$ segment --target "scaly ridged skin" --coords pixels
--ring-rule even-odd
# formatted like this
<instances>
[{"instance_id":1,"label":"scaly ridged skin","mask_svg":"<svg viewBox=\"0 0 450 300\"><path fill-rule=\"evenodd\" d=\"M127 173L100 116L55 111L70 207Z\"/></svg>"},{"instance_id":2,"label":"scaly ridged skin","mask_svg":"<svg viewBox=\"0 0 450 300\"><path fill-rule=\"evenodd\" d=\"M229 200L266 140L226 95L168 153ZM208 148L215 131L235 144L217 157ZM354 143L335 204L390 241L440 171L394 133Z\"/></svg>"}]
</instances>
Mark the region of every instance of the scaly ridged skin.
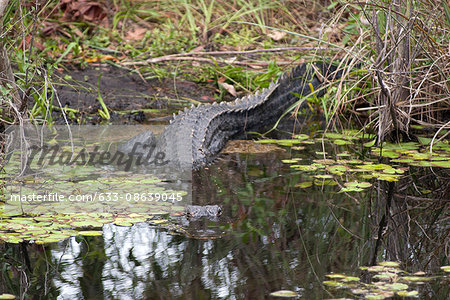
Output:
<instances>
[{"instance_id":1,"label":"scaly ridged skin","mask_svg":"<svg viewBox=\"0 0 450 300\"><path fill-rule=\"evenodd\" d=\"M157 149L164 152L168 160L175 160L183 165L192 163L194 169L200 168L213 160L215 156L224 146L228 140L241 136L247 131L259 131L274 123L287 109L299 100L298 95L307 95L311 93L311 89L316 90L320 88L322 82L316 74L316 71L320 72L322 79L327 78L331 79L332 74L336 78L340 77L341 73L331 74L337 68L316 62L314 69L311 65L303 64L298 66L288 73L283 74L267 88L253 95L245 96L234 101L209 104L204 104L184 110L174 117L170 124L161 135L157 143ZM144 142L144 137L148 139L148 134L142 134L129 141L139 141ZM321 97L323 91L316 94Z\"/></svg>"}]
</instances>

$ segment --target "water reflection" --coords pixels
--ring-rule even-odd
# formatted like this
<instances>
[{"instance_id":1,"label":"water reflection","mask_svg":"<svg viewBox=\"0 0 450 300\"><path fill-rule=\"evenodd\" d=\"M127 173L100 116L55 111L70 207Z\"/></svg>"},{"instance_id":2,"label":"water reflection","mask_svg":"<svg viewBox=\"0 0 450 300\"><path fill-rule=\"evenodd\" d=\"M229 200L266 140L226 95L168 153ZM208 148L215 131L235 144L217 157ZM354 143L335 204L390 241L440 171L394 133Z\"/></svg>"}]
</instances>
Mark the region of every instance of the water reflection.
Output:
<instances>
[{"instance_id":1,"label":"water reflection","mask_svg":"<svg viewBox=\"0 0 450 300\"><path fill-rule=\"evenodd\" d=\"M173 233L169 228L158 228L142 223L131 227L103 226L103 237L72 238L65 242L28 251L32 271L27 274L33 281L26 294L64 299L265 299L273 291L287 289L295 291L307 300L336 297L335 292L323 286L324 275L331 272L352 274L359 273L358 267L378 260L400 260L409 271L423 271L434 272L449 259L445 252L449 229L448 222L448 173L442 170L412 169L411 175L396 183L376 182L370 191L354 194L337 193L334 186L317 186L307 189L295 188L295 184L305 180L305 173L292 171L280 161L278 153L265 156L230 156L194 175L194 204L219 204L223 206L223 217L220 224L205 220L190 223L184 228L196 239ZM422 293L438 298L449 293L448 286L430 283L421 287ZM220 238L212 239L208 230L227 232ZM3 273L3 285L13 275ZM418 189L433 191L422 195L417 194ZM17 282L14 286L19 290L24 285Z\"/></svg>"}]
</instances>

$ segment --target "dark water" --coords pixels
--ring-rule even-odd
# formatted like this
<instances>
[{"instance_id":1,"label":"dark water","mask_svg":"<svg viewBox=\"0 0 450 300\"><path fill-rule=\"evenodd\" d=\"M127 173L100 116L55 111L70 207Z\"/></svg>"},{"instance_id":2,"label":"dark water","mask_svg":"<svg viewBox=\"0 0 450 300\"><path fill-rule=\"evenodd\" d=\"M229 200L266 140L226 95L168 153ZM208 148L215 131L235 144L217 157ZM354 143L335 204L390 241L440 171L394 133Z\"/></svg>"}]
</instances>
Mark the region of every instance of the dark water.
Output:
<instances>
[{"instance_id":1,"label":"dark water","mask_svg":"<svg viewBox=\"0 0 450 300\"><path fill-rule=\"evenodd\" d=\"M27 299L268 299L271 292L284 289L295 291L304 299L321 299L353 295L324 286L325 275L333 272L366 277L358 268L385 260L402 261L402 268L410 272L422 271L433 274L439 271L439 267L448 263L448 244L450 231L448 210L449 174L445 170L420 168L412 169L409 175L397 182L375 181L372 188L360 193L339 193L335 186L318 185L302 190L294 185L304 180L305 172L292 172L279 158L291 156L287 153L261 155L231 155L221 158L216 164L193 175L194 204L219 204L224 208L220 223L204 220L183 224L187 234L174 234L170 228L160 228L143 223L128 227L104 225L102 237L72 238L63 242L44 246L36 245L1 245L3 267L1 278L1 291L23 296ZM446 299L449 292L448 281L437 280L417 287L421 298ZM418 188L432 191L426 195L418 194ZM308 157L311 153L304 151L303 156Z\"/></svg>"}]
</instances>

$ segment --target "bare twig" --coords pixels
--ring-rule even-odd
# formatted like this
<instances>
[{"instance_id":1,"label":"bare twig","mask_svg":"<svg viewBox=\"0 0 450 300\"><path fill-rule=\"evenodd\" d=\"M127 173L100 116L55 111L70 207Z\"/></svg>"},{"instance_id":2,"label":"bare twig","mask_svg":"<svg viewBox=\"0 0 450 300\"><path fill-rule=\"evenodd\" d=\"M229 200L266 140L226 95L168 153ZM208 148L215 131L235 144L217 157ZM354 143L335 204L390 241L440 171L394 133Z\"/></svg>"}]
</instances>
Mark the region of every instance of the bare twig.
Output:
<instances>
[{"instance_id":1,"label":"bare twig","mask_svg":"<svg viewBox=\"0 0 450 300\"><path fill-rule=\"evenodd\" d=\"M208 58L198 57L173 57L169 58L160 57L156 58L157 59L138 62L125 62L121 65L127 66L131 66L146 65L152 63L157 63L167 61L193 61L212 64L215 65L217 64L222 65L226 64L235 65L240 65L252 67L259 67L268 66L271 62L260 61L262 62L257 62L237 61L233 59L225 60L216 60ZM277 65L291 65L300 64L304 61L277 61Z\"/></svg>"},{"instance_id":2,"label":"bare twig","mask_svg":"<svg viewBox=\"0 0 450 300\"><path fill-rule=\"evenodd\" d=\"M167 61L178 61L182 60L189 61L187 60L195 61L211 63L215 63L214 59L206 58L194 58L191 56L216 56L239 55L244 55L261 53L274 52L297 51L302 51L311 50L320 51L329 50L328 48L320 47L286 47L284 48L259 49L244 51L223 51L201 52L194 52L175 54L152 58L143 61L131 62L124 62L121 64L126 66L133 65L144 65L152 63L157 63ZM232 62L232 64L243 65L252 65L252 63L242 62ZM268 63L262 62L255 65L268 65ZM231 62L224 61L223 63L229 63ZM281 64L288 64L287 62Z\"/></svg>"}]
</instances>

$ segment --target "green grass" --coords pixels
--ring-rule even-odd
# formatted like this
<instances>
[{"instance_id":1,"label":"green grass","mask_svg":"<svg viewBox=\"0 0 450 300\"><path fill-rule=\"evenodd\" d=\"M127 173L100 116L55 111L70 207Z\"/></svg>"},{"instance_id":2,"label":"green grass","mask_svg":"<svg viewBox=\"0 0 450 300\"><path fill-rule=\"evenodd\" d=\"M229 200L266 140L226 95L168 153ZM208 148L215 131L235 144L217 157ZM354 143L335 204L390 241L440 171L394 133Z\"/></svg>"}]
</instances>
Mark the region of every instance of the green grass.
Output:
<instances>
[{"instance_id":1,"label":"green grass","mask_svg":"<svg viewBox=\"0 0 450 300\"><path fill-rule=\"evenodd\" d=\"M11 1L4 19L4 41L16 72L16 83L20 90L27 92L34 102L27 113L35 120L52 122L51 115L55 108L51 101L55 96L51 83L53 71L66 64L74 64L84 68L94 63L107 62L132 69L147 79L175 78L215 85L219 92L216 99L230 98L228 93L218 82L225 82L234 86L239 93L246 94L266 86L282 72L288 70L299 61L336 60L343 66L350 65L353 71L359 63L362 71L349 73L321 99L312 99L312 106L320 107L330 124L355 123L382 132L382 124L388 132L391 126L382 122L389 117L384 111L375 109L357 110L363 107L377 107L382 93L377 74L383 74L384 82L392 85L398 78L392 67L396 62L388 62L379 49L386 49L394 60L399 61L400 55L394 51L396 43L409 43L411 60L408 69L411 75L408 82L415 104L425 107L408 111L401 100L395 110L398 126L404 129L421 119L429 126L442 125L442 111L448 103L448 97L443 97L449 71L442 58L448 36L449 10L445 0L433 3L435 9L430 10L421 3L416 3L407 10L396 12L384 2L375 0L364 6L348 2L328 1L321 6L317 1L278 1L260 0L231 2L222 0L176 0L156 2L115 0L103 11L109 15L102 22L81 17L75 20L62 22L63 8L57 3L49 3L35 14L29 7L18 8L21 1ZM190 56L191 60L167 60L156 63L146 63L146 59L193 52L222 51L223 55L204 55ZM287 48L293 46L306 48L302 50L246 54L245 50L279 48ZM406 26L409 32L398 40L394 40L396 26ZM376 27L371 18L373 8L377 14ZM101 107L102 118L107 118L105 107ZM231 51L241 51L243 54L224 54ZM7 85L2 87L2 94L8 93ZM2 101L0 109L5 110L8 105ZM50 34L44 34L44 29L49 32L48 28L54 28ZM70 109L59 107L58 112ZM381 38L375 38L377 29ZM34 44L30 49L30 38ZM413 22L414 18L422 22Z\"/></svg>"}]
</instances>

